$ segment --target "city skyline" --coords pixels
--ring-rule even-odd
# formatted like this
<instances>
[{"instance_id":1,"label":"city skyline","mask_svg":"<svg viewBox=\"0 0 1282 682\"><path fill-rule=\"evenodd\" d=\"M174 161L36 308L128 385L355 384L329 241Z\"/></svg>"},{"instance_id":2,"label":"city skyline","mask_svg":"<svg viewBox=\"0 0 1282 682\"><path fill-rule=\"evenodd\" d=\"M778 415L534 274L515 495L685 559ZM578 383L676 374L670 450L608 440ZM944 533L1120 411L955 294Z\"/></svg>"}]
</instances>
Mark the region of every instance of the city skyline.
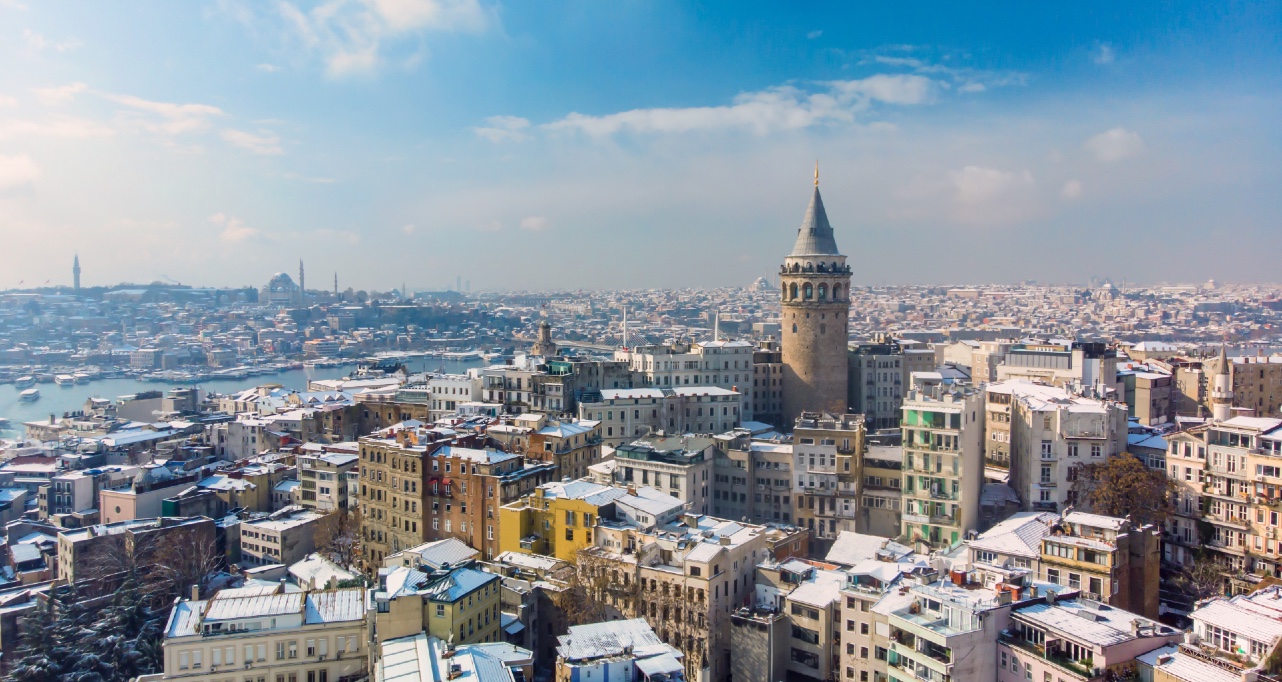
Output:
<instances>
[{"instance_id":1,"label":"city skyline","mask_svg":"<svg viewBox=\"0 0 1282 682\"><path fill-rule=\"evenodd\" d=\"M76 251L84 256L84 286L159 280L214 286L257 285L301 256L327 279L336 270L355 289L443 288L457 277L456 252L481 247L491 268L471 276L474 290L741 286L770 271L796 234L815 157L822 163L826 203L851 260L853 285L1052 282L1270 281L1278 249L1274 235L1278 96L1275 5L1216 12L1188 6L1101 16L1043 16L991 6L911 14L725 7L565 5L551 15L503 3L386 1L315 6L214 3L150 9L0 4L0 58L20 67L0 72L0 227L12 256L0 288L60 283ZM1250 258L1206 258L1249 244Z\"/></svg>"}]
</instances>

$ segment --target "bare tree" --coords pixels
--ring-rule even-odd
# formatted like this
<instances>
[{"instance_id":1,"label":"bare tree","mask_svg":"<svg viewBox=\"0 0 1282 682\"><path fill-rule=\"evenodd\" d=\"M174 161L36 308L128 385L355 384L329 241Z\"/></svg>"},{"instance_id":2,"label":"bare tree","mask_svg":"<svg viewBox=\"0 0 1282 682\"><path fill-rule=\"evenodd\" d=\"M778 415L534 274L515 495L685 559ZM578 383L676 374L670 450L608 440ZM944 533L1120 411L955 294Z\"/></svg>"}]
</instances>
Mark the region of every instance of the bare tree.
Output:
<instances>
[{"instance_id":1,"label":"bare tree","mask_svg":"<svg viewBox=\"0 0 1282 682\"><path fill-rule=\"evenodd\" d=\"M344 509L331 512L317 522L314 532L314 545L318 551L335 563L345 568L354 566L361 555L361 530L362 518L358 508L349 510Z\"/></svg>"},{"instance_id":2,"label":"bare tree","mask_svg":"<svg viewBox=\"0 0 1282 682\"><path fill-rule=\"evenodd\" d=\"M193 527L175 529L163 534L157 534L148 552L151 566L148 577L154 591L163 599L170 600L180 596L187 597L190 589L195 586L200 594L206 593L213 578L225 568L225 558L218 550L213 538Z\"/></svg>"},{"instance_id":3,"label":"bare tree","mask_svg":"<svg viewBox=\"0 0 1282 682\"><path fill-rule=\"evenodd\" d=\"M1175 585L1195 603L1201 600L1225 594L1224 568L1209 556L1200 556L1190 565L1185 567L1175 579Z\"/></svg>"}]
</instances>

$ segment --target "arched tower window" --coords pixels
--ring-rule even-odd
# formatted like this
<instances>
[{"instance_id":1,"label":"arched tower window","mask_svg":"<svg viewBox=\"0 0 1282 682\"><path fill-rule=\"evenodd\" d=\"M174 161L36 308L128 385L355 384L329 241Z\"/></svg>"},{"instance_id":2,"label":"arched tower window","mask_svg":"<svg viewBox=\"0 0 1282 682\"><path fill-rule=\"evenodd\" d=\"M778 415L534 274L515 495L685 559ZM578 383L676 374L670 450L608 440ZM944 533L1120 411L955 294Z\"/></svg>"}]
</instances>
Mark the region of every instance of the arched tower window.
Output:
<instances>
[{"instance_id":1,"label":"arched tower window","mask_svg":"<svg viewBox=\"0 0 1282 682\"><path fill-rule=\"evenodd\" d=\"M782 284L781 287L782 289L781 296L783 300L788 300L788 291L787 284Z\"/></svg>"},{"instance_id":2,"label":"arched tower window","mask_svg":"<svg viewBox=\"0 0 1282 682\"><path fill-rule=\"evenodd\" d=\"M798 329L798 327L796 323L795 322L792 326L792 333L797 333Z\"/></svg>"},{"instance_id":3,"label":"arched tower window","mask_svg":"<svg viewBox=\"0 0 1282 682\"><path fill-rule=\"evenodd\" d=\"M789 296L789 300L794 300L797 298L798 292L797 288L797 284L794 282L789 285L790 294Z\"/></svg>"},{"instance_id":4,"label":"arched tower window","mask_svg":"<svg viewBox=\"0 0 1282 682\"><path fill-rule=\"evenodd\" d=\"M818 294L817 298L822 301L826 300L827 290L827 284L821 283L818 287Z\"/></svg>"},{"instance_id":5,"label":"arched tower window","mask_svg":"<svg viewBox=\"0 0 1282 682\"><path fill-rule=\"evenodd\" d=\"M827 272L827 265L821 262L818 266L818 271L821 272Z\"/></svg>"},{"instance_id":6,"label":"arched tower window","mask_svg":"<svg viewBox=\"0 0 1282 682\"><path fill-rule=\"evenodd\" d=\"M833 300L841 300L841 284L833 284L832 295Z\"/></svg>"},{"instance_id":7,"label":"arched tower window","mask_svg":"<svg viewBox=\"0 0 1282 682\"><path fill-rule=\"evenodd\" d=\"M809 262L808 261L805 265L804 270L806 272L813 272L814 268L813 263Z\"/></svg>"},{"instance_id":8,"label":"arched tower window","mask_svg":"<svg viewBox=\"0 0 1282 682\"><path fill-rule=\"evenodd\" d=\"M804 284L803 291L803 296L804 300L812 300L813 296L813 287L811 283L808 282Z\"/></svg>"}]
</instances>

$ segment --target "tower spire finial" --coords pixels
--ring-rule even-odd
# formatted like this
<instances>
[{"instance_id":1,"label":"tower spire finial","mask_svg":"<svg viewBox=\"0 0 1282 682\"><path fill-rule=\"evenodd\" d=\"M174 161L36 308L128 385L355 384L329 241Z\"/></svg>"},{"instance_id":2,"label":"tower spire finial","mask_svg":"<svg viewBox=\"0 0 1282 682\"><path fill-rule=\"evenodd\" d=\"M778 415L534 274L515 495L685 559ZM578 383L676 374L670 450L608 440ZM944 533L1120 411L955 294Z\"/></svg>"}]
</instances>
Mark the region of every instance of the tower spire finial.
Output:
<instances>
[{"instance_id":1,"label":"tower spire finial","mask_svg":"<svg viewBox=\"0 0 1282 682\"><path fill-rule=\"evenodd\" d=\"M819 167L818 160L816 160L815 166L814 179L814 183L815 187L819 187Z\"/></svg>"}]
</instances>

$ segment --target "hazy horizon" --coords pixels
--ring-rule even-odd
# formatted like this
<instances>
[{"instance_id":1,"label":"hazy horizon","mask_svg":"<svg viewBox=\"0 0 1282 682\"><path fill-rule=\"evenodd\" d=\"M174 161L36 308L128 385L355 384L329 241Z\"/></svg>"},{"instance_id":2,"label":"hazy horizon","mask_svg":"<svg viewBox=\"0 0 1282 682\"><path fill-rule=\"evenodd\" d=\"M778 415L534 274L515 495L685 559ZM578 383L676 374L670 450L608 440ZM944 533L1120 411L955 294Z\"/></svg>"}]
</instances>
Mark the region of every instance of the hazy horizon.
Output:
<instances>
[{"instance_id":1,"label":"hazy horizon","mask_svg":"<svg viewBox=\"0 0 1282 682\"><path fill-rule=\"evenodd\" d=\"M313 288L339 274L341 288L442 290L463 276L474 290L630 289L741 286L774 271L790 247L807 203L816 158L827 210L857 286L1026 280L1162 282L1249 281L1276 278L1282 110L1278 3L1209 8L1202 4L1133 3L1095 13L992 4L911 8L659 3L526 5L475 0L338 0L324 4L237 2L66 5L0 0L0 112L0 236L5 246L0 289L69 282L72 256L80 252L84 285L175 280L215 286L260 286L277 270L293 275L304 258Z\"/></svg>"}]
</instances>

